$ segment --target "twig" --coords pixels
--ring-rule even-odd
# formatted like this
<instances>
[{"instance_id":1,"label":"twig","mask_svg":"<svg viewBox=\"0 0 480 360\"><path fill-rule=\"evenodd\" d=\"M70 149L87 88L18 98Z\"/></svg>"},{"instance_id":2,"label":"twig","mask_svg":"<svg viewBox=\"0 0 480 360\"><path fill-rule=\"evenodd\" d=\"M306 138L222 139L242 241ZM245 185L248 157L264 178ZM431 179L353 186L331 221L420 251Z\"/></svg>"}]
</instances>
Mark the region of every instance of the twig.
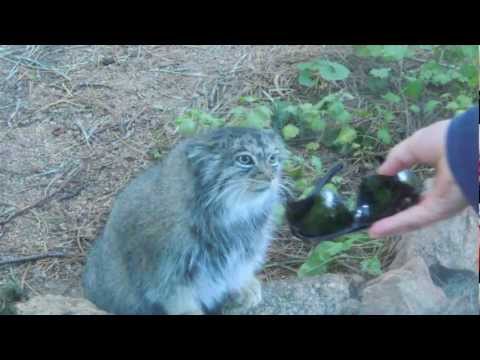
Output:
<instances>
[{"instance_id":1,"label":"twig","mask_svg":"<svg viewBox=\"0 0 480 360\"><path fill-rule=\"evenodd\" d=\"M287 96L283 92L279 85L279 81L281 74L282 73L277 73L274 78L274 84L276 92L281 96L283 97Z\"/></svg>"},{"instance_id":2,"label":"twig","mask_svg":"<svg viewBox=\"0 0 480 360\"><path fill-rule=\"evenodd\" d=\"M96 83L82 83L75 86L72 91L74 92L83 88L104 88L112 90L113 88L113 87L108 85Z\"/></svg>"},{"instance_id":3,"label":"twig","mask_svg":"<svg viewBox=\"0 0 480 360\"><path fill-rule=\"evenodd\" d=\"M168 70L160 69L157 69L153 70L150 71L154 72L160 72L167 73L175 75L191 77L209 77L208 75L200 73L185 73L177 71Z\"/></svg>"},{"instance_id":4,"label":"twig","mask_svg":"<svg viewBox=\"0 0 480 360\"><path fill-rule=\"evenodd\" d=\"M58 189L51 194L28 206L20 210L5 220L0 222L0 226L4 227L3 226L10 222L14 219L20 216L37 207L41 207L42 206L52 199L55 195L62 191L68 183L70 183L73 178L73 176L72 176L62 184L61 185Z\"/></svg>"},{"instance_id":5,"label":"twig","mask_svg":"<svg viewBox=\"0 0 480 360\"><path fill-rule=\"evenodd\" d=\"M148 157L147 153L143 151L138 149L127 142L115 134L112 134L115 138L126 146L138 153L141 154L144 158L148 158Z\"/></svg>"},{"instance_id":6,"label":"twig","mask_svg":"<svg viewBox=\"0 0 480 360\"><path fill-rule=\"evenodd\" d=\"M279 267L283 267L286 265L290 265L301 264L305 262L307 260L305 259L298 259L294 260L289 260L276 262L272 262L266 265L264 268Z\"/></svg>"},{"instance_id":7,"label":"twig","mask_svg":"<svg viewBox=\"0 0 480 360\"><path fill-rule=\"evenodd\" d=\"M65 99L60 99L44 106L41 108L35 111L35 113L38 113L46 110L53 106L60 105L58 104L66 103L74 106L81 107L83 106Z\"/></svg>"},{"instance_id":8,"label":"twig","mask_svg":"<svg viewBox=\"0 0 480 360\"><path fill-rule=\"evenodd\" d=\"M5 56L0 56L0 59L2 59L9 62L14 63L17 68L20 63L20 65L31 69L49 72L52 72L62 77L68 81L71 81L71 78L59 71L55 69L47 67L39 62L35 60L27 58L23 56L15 56L16 59L11 59Z\"/></svg>"},{"instance_id":9,"label":"twig","mask_svg":"<svg viewBox=\"0 0 480 360\"><path fill-rule=\"evenodd\" d=\"M231 74L235 74L237 70L237 69L241 62L243 62L243 61L248 55L247 53L243 55L234 65L231 71L230 72Z\"/></svg>"},{"instance_id":10,"label":"twig","mask_svg":"<svg viewBox=\"0 0 480 360\"><path fill-rule=\"evenodd\" d=\"M7 121L7 125L8 127L12 127L12 122L17 114L20 108L21 103L20 99L17 99L16 106L14 112L12 113Z\"/></svg>"},{"instance_id":11,"label":"twig","mask_svg":"<svg viewBox=\"0 0 480 360\"><path fill-rule=\"evenodd\" d=\"M67 254L60 252L55 252L51 251L53 252L48 252L44 254L40 254L20 257L13 257L9 259L4 260L0 260L0 266L7 265L16 264L20 264L22 263L35 261L47 258L58 258L65 257L68 255Z\"/></svg>"},{"instance_id":12,"label":"twig","mask_svg":"<svg viewBox=\"0 0 480 360\"><path fill-rule=\"evenodd\" d=\"M89 140L91 136L95 131L98 125L93 127L88 133L80 122L75 120L75 123L80 130L83 135L85 139L85 141L90 150L92 150L92 148Z\"/></svg>"}]
</instances>

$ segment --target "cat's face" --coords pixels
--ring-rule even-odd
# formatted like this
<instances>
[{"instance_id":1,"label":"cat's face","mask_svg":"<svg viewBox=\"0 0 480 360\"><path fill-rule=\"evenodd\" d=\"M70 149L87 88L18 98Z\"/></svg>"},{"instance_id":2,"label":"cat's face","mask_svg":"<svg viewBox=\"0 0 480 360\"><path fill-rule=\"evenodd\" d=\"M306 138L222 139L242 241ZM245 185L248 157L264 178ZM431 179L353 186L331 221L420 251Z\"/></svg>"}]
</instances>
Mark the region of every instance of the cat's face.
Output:
<instances>
[{"instance_id":1,"label":"cat's face","mask_svg":"<svg viewBox=\"0 0 480 360\"><path fill-rule=\"evenodd\" d=\"M282 164L286 157L286 150L280 137L274 132L270 130L261 130L242 128L224 128L215 131L192 143L186 154L193 165L195 174L199 177L204 190L210 194L212 198L230 198L234 196L239 199L249 199L264 197L267 192L278 191L280 184Z\"/></svg>"}]
</instances>

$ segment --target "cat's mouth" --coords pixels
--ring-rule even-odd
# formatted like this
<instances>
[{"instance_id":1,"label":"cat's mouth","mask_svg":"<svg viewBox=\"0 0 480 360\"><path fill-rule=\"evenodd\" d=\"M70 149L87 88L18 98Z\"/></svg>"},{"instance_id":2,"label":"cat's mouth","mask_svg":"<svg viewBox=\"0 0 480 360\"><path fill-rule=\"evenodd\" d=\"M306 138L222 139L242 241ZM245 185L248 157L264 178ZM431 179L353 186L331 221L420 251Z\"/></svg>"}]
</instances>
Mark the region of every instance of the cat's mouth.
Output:
<instances>
[{"instance_id":1,"label":"cat's mouth","mask_svg":"<svg viewBox=\"0 0 480 360\"><path fill-rule=\"evenodd\" d=\"M271 185L271 183L267 183L267 182L265 183L260 183L262 184L256 183L251 185L250 187L252 191L257 193L266 191L270 189Z\"/></svg>"}]
</instances>

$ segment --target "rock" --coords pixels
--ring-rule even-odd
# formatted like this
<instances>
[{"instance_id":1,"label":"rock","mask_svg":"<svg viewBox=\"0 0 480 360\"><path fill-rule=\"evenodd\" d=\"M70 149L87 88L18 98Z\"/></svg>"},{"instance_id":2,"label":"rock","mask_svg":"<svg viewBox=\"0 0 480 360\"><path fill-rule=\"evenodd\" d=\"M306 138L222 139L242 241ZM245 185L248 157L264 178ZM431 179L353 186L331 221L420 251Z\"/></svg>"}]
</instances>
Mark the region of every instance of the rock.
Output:
<instances>
[{"instance_id":1,"label":"rock","mask_svg":"<svg viewBox=\"0 0 480 360\"><path fill-rule=\"evenodd\" d=\"M400 239L396 247L396 257L388 269L396 269L400 268L411 259L417 256L422 257L428 266L437 264L449 269L470 271L478 273L478 219L472 210L468 209L459 215L444 221L439 222L423 229L406 234Z\"/></svg>"},{"instance_id":2,"label":"rock","mask_svg":"<svg viewBox=\"0 0 480 360\"><path fill-rule=\"evenodd\" d=\"M353 314L358 313L359 301L352 296L352 285L344 276L336 274L327 274L316 277L303 279L294 279L274 281L263 284L263 299L260 304L250 309L238 308L225 310L223 314L234 315L316 315Z\"/></svg>"},{"instance_id":3,"label":"rock","mask_svg":"<svg viewBox=\"0 0 480 360\"><path fill-rule=\"evenodd\" d=\"M448 304L448 299L444 292L434 284L430 276L429 270L425 262L422 258L417 256L408 261L405 265L398 269L392 270L371 281L366 284L361 293L361 302L359 314L370 315L416 315L437 314L442 313Z\"/></svg>"},{"instance_id":4,"label":"rock","mask_svg":"<svg viewBox=\"0 0 480 360\"><path fill-rule=\"evenodd\" d=\"M472 304L471 297L466 295L459 298L453 299L447 307L442 313L442 315L479 315L480 313L479 311L480 309L478 302L476 304Z\"/></svg>"},{"instance_id":5,"label":"rock","mask_svg":"<svg viewBox=\"0 0 480 360\"><path fill-rule=\"evenodd\" d=\"M451 301L448 307L445 311L445 314L455 314L459 315L474 314L478 314L479 308L478 299L479 295L478 290L478 273L469 271L449 269L437 264L430 266L429 270L434 284L440 287Z\"/></svg>"},{"instance_id":6,"label":"rock","mask_svg":"<svg viewBox=\"0 0 480 360\"><path fill-rule=\"evenodd\" d=\"M107 313L96 308L92 303L85 299L79 298L74 298L57 295L46 295L42 296L35 296L25 302L16 304L16 307L18 315L107 315Z\"/></svg>"}]
</instances>

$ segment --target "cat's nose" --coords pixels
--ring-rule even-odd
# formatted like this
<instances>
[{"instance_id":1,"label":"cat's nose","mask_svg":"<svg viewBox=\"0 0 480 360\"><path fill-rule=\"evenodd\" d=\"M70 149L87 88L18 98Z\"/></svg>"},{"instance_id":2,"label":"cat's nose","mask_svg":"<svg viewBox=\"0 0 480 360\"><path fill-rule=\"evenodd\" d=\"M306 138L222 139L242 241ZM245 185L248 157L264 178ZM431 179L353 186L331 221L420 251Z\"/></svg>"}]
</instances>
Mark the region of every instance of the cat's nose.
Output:
<instances>
[{"instance_id":1,"label":"cat's nose","mask_svg":"<svg viewBox=\"0 0 480 360\"><path fill-rule=\"evenodd\" d=\"M273 171L270 169L263 169L256 176L258 180L271 181L273 180L274 176Z\"/></svg>"}]
</instances>

